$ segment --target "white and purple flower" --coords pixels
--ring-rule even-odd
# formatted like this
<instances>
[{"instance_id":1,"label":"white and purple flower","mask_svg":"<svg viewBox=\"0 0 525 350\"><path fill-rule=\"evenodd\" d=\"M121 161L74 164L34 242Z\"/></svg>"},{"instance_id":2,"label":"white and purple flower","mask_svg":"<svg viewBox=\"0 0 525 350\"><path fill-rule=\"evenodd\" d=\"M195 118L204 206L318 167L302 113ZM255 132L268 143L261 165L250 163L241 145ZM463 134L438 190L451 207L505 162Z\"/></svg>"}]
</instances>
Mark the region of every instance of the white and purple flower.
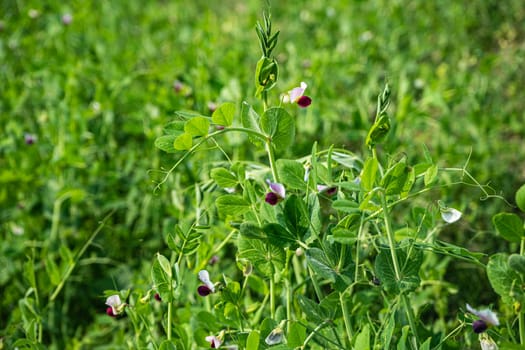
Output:
<instances>
[{"instance_id":1,"label":"white and purple flower","mask_svg":"<svg viewBox=\"0 0 525 350\"><path fill-rule=\"evenodd\" d=\"M288 93L283 96L283 102L286 103L297 103L300 107L305 108L309 106L311 104L312 100L309 96L304 95L304 93L307 87L307 85L305 82L301 82L300 86L298 87L293 88L292 90L288 91Z\"/></svg>"},{"instance_id":2,"label":"white and purple flower","mask_svg":"<svg viewBox=\"0 0 525 350\"><path fill-rule=\"evenodd\" d=\"M279 183L274 183L269 180L267 180L267 182L269 186L270 192L266 193L265 200L268 204L272 205L276 205L277 204L285 198L286 194L286 191L285 186Z\"/></svg>"}]
</instances>

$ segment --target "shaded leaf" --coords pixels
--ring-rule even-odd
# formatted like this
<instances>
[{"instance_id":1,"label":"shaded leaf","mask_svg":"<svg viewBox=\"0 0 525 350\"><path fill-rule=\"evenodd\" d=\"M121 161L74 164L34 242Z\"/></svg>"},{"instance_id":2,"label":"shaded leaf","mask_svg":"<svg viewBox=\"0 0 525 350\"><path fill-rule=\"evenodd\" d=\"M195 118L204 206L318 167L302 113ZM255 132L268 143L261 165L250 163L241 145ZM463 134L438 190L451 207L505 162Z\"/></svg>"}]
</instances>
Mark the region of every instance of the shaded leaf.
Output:
<instances>
[{"instance_id":1,"label":"shaded leaf","mask_svg":"<svg viewBox=\"0 0 525 350\"><path fill-rule=\"evenodd\" d=\"M251 262L255 269L256 269L267 278L271 278L275 272L283 269L285 261L285 250L257 239L251 239L240 236L238 243L239 258L246 259Z\"/></svg>"},{"instance_id":2,"label":"shaded leaf","mask_svg":"<svg viewBox=\"0 0 525 350\"><path fill-rule=\"evenodd\" d=\"M302 164L294 160L282 159L278 159L276 163L278 174L280 179L283 184L286 184L286 187L292 189L304 190L306 186L304 179L304 175L305 171Z\"/></svg>"},{"instance_id":3,"label":"shaded leaf","mask_svg":"<svg viewBox=\"0 0 525 350\"><path fill-rule=\"evenodd\" d=\"M511 213L498 213L492 217L492 221L496 229L501 236L505 239L510 242L520 242L524 234L523 222L520 217L515 214Z\"/></svg>"},{"instance_id":4,"label":"shaded leaf","mask_svg":"<svg viewBox=\"0 0 525 350\"><path fill-rule=\"evenodd\" d=\"M218 211L224 215L228 215L237 216L241 215L247 212L250 208L250 203L243 198L237 195L224 195L216 199L216 204Z\"/></svg>"}]
</instances>

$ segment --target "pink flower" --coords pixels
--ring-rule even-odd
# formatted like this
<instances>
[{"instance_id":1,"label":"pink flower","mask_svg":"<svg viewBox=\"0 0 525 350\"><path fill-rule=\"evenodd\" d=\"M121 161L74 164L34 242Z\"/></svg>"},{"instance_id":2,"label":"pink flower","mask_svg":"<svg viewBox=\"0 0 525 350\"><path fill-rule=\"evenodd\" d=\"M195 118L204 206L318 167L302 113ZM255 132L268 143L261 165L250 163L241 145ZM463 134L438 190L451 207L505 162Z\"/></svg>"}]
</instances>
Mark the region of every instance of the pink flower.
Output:
<instances>
[{"instance_id":1,"label":"pink flower","mask_svg":"<svg viewBox=\"0 0 525 350\"><path fill-rule=\"evenodd\" d=\"M210 347L213 349L217 349L221 346L222 342L220 338L212 335L211 336L207 336L206 335L205 340L210 343Z\"/></svg>"},{"instance_id":2,"label":"pink flower","mask_svg":"<svg viewBox=\"0 0 525 350\"><path fill-rule=\"evenodd\" d=\"M279 183L273 183L269 180L267 180L267 182L269 186L270 192L267 193L265 197L265 201L269 204L271 205L275 205L285 198L286 194L285 186Z\"/></svg>"},{"instance_id":3,"label":"pink flower","mask_svg":"<svg viewBox=\"0 0 525 350\"><path fill-rule=\"evenodd\" d=\"M297 103L300 107L304 108L309 106L311 104L312 100L309 96L304 95L304 93L307 87L307 85L305 82L301 82L300 86L298 87L293 88L292 90L288 91L288 94L283 96L283 102L288 103Z\"/></svg>"}]
</instances>

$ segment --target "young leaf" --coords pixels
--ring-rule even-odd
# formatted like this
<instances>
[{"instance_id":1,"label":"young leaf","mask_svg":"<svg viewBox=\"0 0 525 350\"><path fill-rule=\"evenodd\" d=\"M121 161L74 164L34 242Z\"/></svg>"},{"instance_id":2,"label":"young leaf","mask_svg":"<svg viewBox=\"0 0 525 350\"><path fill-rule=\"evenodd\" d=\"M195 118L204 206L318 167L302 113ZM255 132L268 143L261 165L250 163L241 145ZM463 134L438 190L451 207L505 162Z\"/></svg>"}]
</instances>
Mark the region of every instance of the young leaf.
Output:
<instances>
[{"instance_id":1,"label":"young leaf","mask_svg":"<svg viewBox=\"0 0 525 350\"><path fill-rule=\"evenodd\" d=\"M189 150L192 146L193 143L191 135L187 133L183 133L175 138L173 145L174 149L177 150Z\"/></svg>"},{"instance_id":2,"label":"young leaf","mask_svg":"<svg viewBox=\"0 0 525 350\"><path fill-rule=\"evenodd\" d=\"M520 242L524 234L523 222L520 217L515 214L511 213L498 213L492 217L493 224L500 235L505 239L510 242Z\"/></svg>"},{"instance_id":3,"label":"young leaf","mask_svg":"<svg viewBox=\"0 0 525 350\"><path fill-rule=\"evenodd\" d=\"M361 330L357 336L355 342L354 348L356 349L365 350L369 350L370 348L370 331L369 326L370 325L366 324L365 325Z\"/></svg>"},{"instance_id":4,"label":"young leaf","mask_svg":"<svg viewBox=\"0 0 525 350\"><path fill-rule=\"evenodd\" d=\"M153 282L162 300L164 300L167 302L172 302L172 295L170 285L171 287L171 281L161 265L158 258L154 260L151 272Z\"/></svg>"},{"instance_id":5,"label":"young leaf","mask_svg":"<svg viewBox=\"0 0 525 350\"><path fill-rule=\"evenodd\" d=\"M378 162L376 158L372 157L366 160L361 174L361 185L364 191L368 192L372 190L375 184L375 181L378 168Z\"/></svg>"},{"instance_id":6,"label":"young leaf","mask_svg":"<svg viewBox=\"0 0 525 350\"><path fill-rule=\"evenodd\" d=\"M154 145L158 148L165 152L169 153L173 153L177 151L178 150L174 148L174 143L176 139L180 134L173 134L169 135L165 135L157 138L155 141Z\"/></svg>"},{"instance_id":7,"label":"young leaf","mask_svg":"<svg viewBox=\"0 0 525 350\"><path fill-rule=\"evenodd\" d=\"M234 117L235 111L235 103L227 102L222 104L213 112L212 117L212 122L216 124L224 126L228 126L232 125Z\"/></svg>"},{"instance_id":8,"label":"young leaf","mask_svg":"<svg viewBox=\"0 0 525 350\"><path fill-rule=\"evenodd\" d=\"M186 122L184 129L186 133L194 137L206 136L208 134L209 130L210 122L208 118L202 116L198 116L193 118Z\"/></svg>"},{"instance_id":9,"label":"young leaf","mask_svg":"<svg viewBox=\"0 0 525 350\"><path fill-rule=\"evenodd\" d=\"M250 203L243 198L237 195L224 195L217 198L216 203L217 208L219 212L225 215L239 216L247 212L250 208Z\"/></svg>"},{"instance_id":10,"label":"young leaf","mask_svg":"<svg viewBox=\"0 0 525 350\"><path fill-rule=\"evenodd\" d=\"M241 118L241 122L244 128L250 129L260 133L261 131L259 125L259 121L260 117L248 103L244 102L242 103ZM249 134L249 138L252 143L258 147L261 147L265 141L262 138Z\"/></svg>"},{"instance_id":11,"label":"young leaf","mask_svg":"<svg viewBox=\"0 0 525 350\"><path fill-rule=\"evenodd\" d=\"M252 350L257 350L259 347L260 338L260 334L259 331L255 330L252 330L249 334L246 343L246 349L249 350L254 349Z\"/></svg>"},{"instance_id":12,"label":"young leaf","mask_svg":"<svg viewBox=\"0 0 525 350\"><path fill-rule=\"evenodd\" d=\"M377 144L381 143L386 137L391 127L390 122L390 118L385 112L372 126L369 131L365 141L366 145L370 148L373 148Z\"/></svg>"},{"instance_id":13,"label":"young leaf","mask_svg":"<svg viewBox=\"0 0 525 350\"><path fill-rule=\"evenodd\" d=\"M286 198L284 205L284 216L287 229L293 234L296 238L301 239L308 229L309 223L309 216L307 210L306 205L302 199L295 195L291 195Z\"/></svg>"},{"instance_id":14,"label":"young leaf","mask_svg":"<svg viewBox=\"0 0 525 350\"><path fill-rule=\"evenodd\" d=\"M424 177L424 183L425 187L427 187L432 184L435 180L437 176L438 172L438 168L437 165L433 164L426 170Z\"/></svg>"},{"instance_id":15,"label":"young leaf","mask_svg":"<svg viewBox=\"0 0 525 350\"><path fill-rule=\"evenodd\" d=\"M381 181L381 185L385 190L386 195L398 195L409 190L411 186L410 181L412 177L411 168L407 166L405 156L401 160L387 170Z\"/></svg>"},{"instance_id":16,"label":"young leaf","mask_svg":"<svg viewBox=\"0 0 525 350\"><path fill-rule=\"evenodd\" d=\"M274 148L279 151L284 151L293 144L295 136L295 123L293 118L284 108L278 107L274 107L265 111L260 121L261 129L270 137Z\"/></svg>"}]
</instances>

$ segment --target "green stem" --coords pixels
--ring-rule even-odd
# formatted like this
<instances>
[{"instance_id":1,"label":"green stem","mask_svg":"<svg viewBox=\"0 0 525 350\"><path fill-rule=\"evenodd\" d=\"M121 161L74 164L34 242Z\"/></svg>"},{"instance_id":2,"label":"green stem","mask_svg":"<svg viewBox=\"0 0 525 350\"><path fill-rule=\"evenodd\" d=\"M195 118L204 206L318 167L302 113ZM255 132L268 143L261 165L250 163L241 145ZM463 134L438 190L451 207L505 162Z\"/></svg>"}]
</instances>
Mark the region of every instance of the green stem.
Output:
<instances>
[{"instance_id":1,"label":"green stem","mask_svg":"<svg viewBox=\"0 0 525 350\"><path fill-rule=\"evenodd\" d=\"M346 301L344 297L344 292L340 293L339 294L339 298L341 306L344 322L346 333L347 336L345 340L349 343L346 344L349 345L351 340L352 338L353 340L353 334L351 324L350 316L348 312L347 305Z\"/></svg>"},{"instance_id":2,"label":"green stem","mask_svg":"<svg viewBox=\"0 0 525 350\"><path fill-rule=\"evenodd\" d=\"M520 343L521 345L525 345L525 312L522 310L520 310L519 313L518 325L520 334ZM520 255L525 255L525 238L521 238L520 251Z\"/></svg>"},{"instance_id":3,"label":"green stem","mask_svg":"<svg viewBox=\"0 0 525 350\"><path fill-rule=\"evenodd\" d=\"M272 147L270 138L266 140L265 146L268 157L271 170L274 181L274 182L279 183L279 179L276 166L273 148Z\"/></svg>"},{"instance_id":4,"label":"green stem","mask_svg":"<svg viewBox=\"0 0 525 350\"><path fill-rule=\"evenodd\" d=\"M383 190L380 196L383 209L383 214L385 227L393 265L396 279L397 281L401 281L401 271L399 267L399 263L397 258L395 242L393 231L391 225L386 198L386 195ZM420 343L419 339L415 320L415 316L405 293L402 290L400 296L404 307L407 313L409 324L415 339L416 345L416 349L418 348L418 344Z\"/></svg>"},{"instance_id":5,"label":"green stem","mask_svg":"<svg viewBox=\"0 0 525 350\"><path fill-rule=\"evenodd\" d=\"M168 304L168 311L167 330L167 339L170 340L171 340L172 330L172 307L173 301L169 301Z\"/></svg>"},{"instance_id":6,"label":"green stem","mask_svg":"<svg viewBox=\"0 0 525 350\"><path fill-rule=\"evenodd\" d=\"M275 319L275 298L274 294L275 290L274 291L275 287L274 277L272 275L270 278L270 287L269 285L270 291L270 315L272 319Z\"/></svg>"}]
</instances>

